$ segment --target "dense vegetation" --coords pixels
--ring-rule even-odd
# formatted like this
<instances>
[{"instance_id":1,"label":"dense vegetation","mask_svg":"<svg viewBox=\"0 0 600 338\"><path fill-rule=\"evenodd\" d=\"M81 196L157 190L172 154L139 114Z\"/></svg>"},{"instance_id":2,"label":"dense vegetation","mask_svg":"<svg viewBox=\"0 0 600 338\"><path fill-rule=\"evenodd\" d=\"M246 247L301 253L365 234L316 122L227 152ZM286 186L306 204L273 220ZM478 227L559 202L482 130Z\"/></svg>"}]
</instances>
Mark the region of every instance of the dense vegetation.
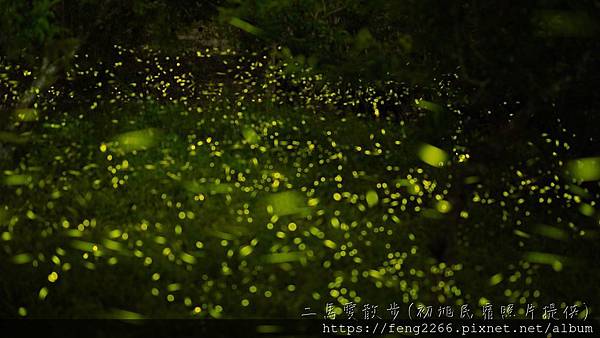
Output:
<instances>
[{"instance_id":1,"label":"dense vegetation","mask_svg":"<svg viewBox=\"0 0 600 338\"><path fill-rule=\"evenodd\" d=\"M378 304L383 315L389 303L461 306L468 303L481 315L481 305L514 303L521 316L527 304L598 308L598 249L600 157L596 132L598 121L598 1L531 1L516 7L504 2L356 1L149 1L44 1L1 1L0 74L0 313L2 317L298 317L307 306L321 312L331 302L339 315L347 302Z\"/></svg>"}]
</instances>

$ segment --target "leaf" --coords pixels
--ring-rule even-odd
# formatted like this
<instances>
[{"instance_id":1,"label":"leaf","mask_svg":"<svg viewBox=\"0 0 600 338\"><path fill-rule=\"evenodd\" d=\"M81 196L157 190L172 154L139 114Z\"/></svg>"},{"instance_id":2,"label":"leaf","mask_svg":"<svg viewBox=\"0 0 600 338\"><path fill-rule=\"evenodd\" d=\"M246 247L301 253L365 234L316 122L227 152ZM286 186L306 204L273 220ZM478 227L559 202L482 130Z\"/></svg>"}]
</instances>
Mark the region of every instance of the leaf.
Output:
<instances>
[{"instance_id":1,"label":"leaf","mask_svg":"<svg viewBox=\"0 0 600 338\"><path fill-rule=\"evenodd\" d=\"M585 203L580 206L579 210L582 214L586 216L591 217L595 214L595 208L589 204Z\"/></svg>"},{"instance_id":2,"label":"leaf","mask_svg":"<svg viewBox=\"0 0 600 338\"><path fill-rule=\"evenodd\" d=\"M18 254L14 256L13 255L12 262L15 264L24 264L32 261L33 260L33 256L31 254L27 253L21 253L23 254Z\"/></svg>"},{"instance_id":3,"label":"leaf","mask_svg":"<svg viewBox=\"0 0 600 338\"><path fill-rule=\"evenodd\" d=\"M529 252L525 254L525 259L533 263L544 264L551 265L556 272L562 270L564 263L566 259L563 257L557 255L541 252Z\"/></svg>"},{"instance_id":4,"label":"leaf","mask_svg":"<svg viewBox=\"0 0 600 338\"><path fill-rule=\"evenodd\" d=\"M474 184L479 182L480 180L481 179L477 176L469 176L464 179L464 183L467 184Z\"/></svg>"},{"instance_id":5,"label":"leaf","mask_svg":"<svg viewBox=\"0 0 600 338\"><path fill-rule=\"evenodd\" d=\"M432 145L426 144L422 144L418 151L418 157L424 162L432 166L437 167L442 167L448 159L449 157L445 151Z\"/></svg>"},{"instance_id":6,"label":"leaf","mask_svg":"<svg viewBox=\"0 0 600 338\"><path fill-rule=\"evenodd\" d=\"M124 249L122 244L116 241L111 240L107 239L104 239L102 243L105 248L115 251L121 251Z\"/></svg>"},{"instance_id":7,"label":"leaf","mask_svg":"<svg viewBox=\"0 0 600 338\"><path fill-rule=\"evenodd\" d=\"M379 198L377 192L373 190L369 190L366 194L366 201L368 206L371 207L372 207L378 204Z\"/></svg>"},{"instance_id":8,"label":"leaf","mask_svg":"<svg viewBox=\"0 0 600 338\"><path fill-rule=\"evenodd\" d=\"M241 29L246 32L254 35L259 36L263 35L264 31L258 27L255 26L237 17L232 17L229 22L231 25Z\"/></svg>"},{"instance_id":9,"label":"leaf","mask_svg":"<svg viewBox=\"0 0 600 338\"><path fill-rule=\"evenodd\" d=\"M181 284L179 283L173 283L168 285L167 284L167 289L169 292L173 292L178 291L181 289Z\"/></svg>"},{"instance_id":10,"label":"leaf","mask_svg":"<svg viewBox=\"0 0 600 338\"><path fill-rule=\"evenodd\" d=\"M260 137L259 136L253 129L249 127L245 127L242 131L242 134L247 143L252 144L256 144L260 141Z\"/></svg>"},{"instance_id":11,"label":"leaf","mask_svg":"<svg viewBox=\"0 0 600 338\"><path fill-rule=\"evenodd\" d=\"M31 177L27 175L9 175L4 178L4 184L9 186L24 185L28 184L31 180Z\"/></svg>"},{"instance_id":12,"label":"leaf","mask_svg":"<svg viewBox=\"0 0 600 338\"><path fill-rule=\"evenodd\" d=\"M124 320L139 320L144 319L144 316L138 313L133 312L125 310L118 309L114 309L110 314L109 318Z\"/></svg>"},{"instance_id":13,"label":"leaf","mask_svg":"<svg viewBox=\"0 0 600 338\"><path fill-rule=\"evenodd\" d=\"M285 192L277 193L273 194L267 198L267 210L269 213L281 216L296 214L304 214L310 211L310 209L307 205L306 201L300 193L293 191L287 191Z\"/></svg>"},{"instance_id":14,"label":"leaf","mask_svg":"<svg viewBox=\"0 0 600 338\"><path fill-rule=\"evenodd\" d=\"M421 99L415 99L415 104L417 107L437 113L440 113L444 111L443 107L433 102Z\"/></svg>"},{"instance_id":15,"label":"leaf","mask_svg":"<svg viewBox=\"0 0 600 338\"><path fill-rule=\"evenodd\" d=\"M185 252L182 252L180 256L181 260L189 264L194 264L197 262L196 257L192 255Z\"/></svg>"},{"instance_id":16,"label":"leaf","mask_svg":"<svg viewBox=\"0 0 600 338\"><path fill-rule=\"evenodd\" d=\"M141 130L124 133L117 136L114 141L113 144L116 148L124 152L128 152L140 150L145 150L149 148L154 146L157 142L159 134L159 131L153 128L150 128Z\"/></svg>"},{"instance_id":17,"label":"leaf","mask_svg":"<svg viewBox=\"0 0 600 338\"><path fill-rule=\"evenodd\" d=\"M35 121L39 119L39 115L37 110L32 108L24 108L22 109L17 109L15 112L16 118L21 121L28 122Z\"/></svg>"},{"instance_id":18,"label":"leaf","mask_svg":"<svg viewBox=\"0 0 600 338\"><path fill-rule=\"evenodd\" d=\"M586 158L582 158L570 161L567 163L566 170L567 175L579 181L595 181L600 179L600 157L590 157Z\"/></svg>"},{"instance_id":19,"label":"leaf","mask_svg":"<svg viewBox=\"0 0 600 338\"><path fill-rule=\"evenodd\" d=\"M98 250L98 248L96 244L88 242L78 240L74 240L72 241L71 242L71 246L76 249L83 250L81 251L93 252L97 250Z\"/></svg>"},{"instance_id":20,"label":"leaf","mask_svg":"<svg viewBox=\"0 0 600 338\"><path fill-rule=\"evenodd\" d=\"M514 234L520 237L525 238L530 238L531 236L529 234L517 229L515 231L514 229Z\"/></svg>"},{"instance_id":21,"label":"leaf","mask_svg":"<svg viewBox=\"0 0 600 338\"><path fill-rule=\"evenodd\" d=\"M354 41L356 50L363 50L369 48L375 41L372 35L368 29L366 28L362 28L357 34Z\"/></svg>"},{"instance_id":22,"label":"leaf","mask_svg":"<svg viewBox=\"0 0 600 338\"><path fill-rule=\"evenodd\" d=\"M376 279L382 280L383 278L383 276L381 272L377 270L372 269L370 270L369 271L369 276L370 276Z\"/></svg>"},{"instance_id":23,"label":"leaf","mask_svg":"<svg viewBox=\"0 0 600 338\"><path fill-rule=\"evenodd\" d=\"M489 284L492 286L499 284L503 279L503 275L500 273L493 275L490 279Z\"/></svg>"},{"instance_id":24,"label":"leaf","mask_svg":"<svg viewBox=\"0 0 600 338\"><path fill-rule=\"evenodd\" d=\"M580 196L585 198L589 198L590 196L589 191L588 193L587 189L580 187L576 185L571 184L566 186L572 193Z\"/></svg>"},{"instance_id":25,"label":"leaf","mask_svg":"<svg viewBox=\"0 0 600 338\"><path fill-rule=\"evenodd\" d=\"M406 179L397 179L395 182L398 187L406 187L407 192L412 195L418 195L422 190L421 186Z\"/></svg>"},{"instance_id":26,"label":"leaf","mask_svg":"<svg viewBox=\"0 0 600 338\"><path fill-rule=\"evenodd\" d=\"M226 194L234 192L234 185L229 183L200 183L196 181L187 181L183 183L185 189L190 192L195 194L199 193L215 195L220 194Z\"/></svg>"},{"instance_id":27,"label":"leaf","mask_svg":"<svg viewBox=\"0 0 600 338\"><path fill-rule=\"evenodd\" d=\"M264 256L263 255L263 260L267 263L276 264L289 262L298 261L304 258L304 253L300 252L290 252L286 253L276 253Z\"/></svg>"},{"instance_id":28,"label":"leaf","mask_svg":"<svg viewBox=\"0 0 600 338\"><path fill-rule=\"evenodd\" d=\"M534 232L540 235L550 238L558 240L567 240L568 236L566 232L561 229L547 225L539 224L534 227Z\"/></svg>"},{"instance_id":29,"label":"leaf","mask_svg":"<svg viewBox=\"0 0 600 338\"><path fill-rule=\"evenodd\" d=\"M443 219L443 215L438 211L434 209L426 208L428 209L424 209L421 211L421 215L426 218L440 220L438 219Z\"/></svg>"}]
</instances>

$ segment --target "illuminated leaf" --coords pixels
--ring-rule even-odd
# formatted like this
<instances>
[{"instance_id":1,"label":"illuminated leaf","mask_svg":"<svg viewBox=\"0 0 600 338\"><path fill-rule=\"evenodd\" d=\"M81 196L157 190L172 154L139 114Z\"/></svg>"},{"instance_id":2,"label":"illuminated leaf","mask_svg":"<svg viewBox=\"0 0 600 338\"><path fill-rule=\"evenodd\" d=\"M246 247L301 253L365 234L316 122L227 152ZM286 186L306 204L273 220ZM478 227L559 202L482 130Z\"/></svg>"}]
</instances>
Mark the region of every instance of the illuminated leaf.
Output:
<instances>
[{"instance_id":1,"label":"illuminated leaf","mask_svg":"<svg viewBox=\"0 0 600 338\"><path fill-rule=\"evenodd\" d=\"M558 228L541 224L534 226L534 232L543 236L554 239L559 240L565 240L569 237L568 236L566 232Z\"/></svg>"},{"instance_id":2,"label":"illuminated leaf","mask_svg":"<svg viewBox=\"0 0 600 338\"><path fill-rule=\"evenodd\" d=\"M595 208L589 204L585 203L580 206L579 210L582 214L586 216L591 217L595 214Z\"/></svg>"},{"instance_id":3,"label":"illuminated leaf","mask_svg":"<svg viewBox=\"0 0 600 338\"><path fill-rule=\"evenodd\" d=\"M33 256L31 254L25 253L21 253L23 254L20 254L13 256L12 261L13 263L18 264L24 264L32 261L33 260Z\"/></svg>"},{"instance_id":4,"label":"illuminated leaf","mask_svg":"<svg viewBox=\"0 0 600 338\"><path fill-rule=\"evenodd\" d=\"M258 134L253 129L249 127L245 127L242 131L243 136L247 143L252 144L257 144L260 140L260 138Z\"/></svg>"},{"instance_id":5,"label":"illuminated leaf","mask_svg":"<svg viewBox=\"0 0 600 338\"><path fill-rule=\"evenodd\" d=\"M96 244L88 242L78 240L74 240L70 242L72 247L83 251L92 252L98 249Z\"/></svg>"},{"instance_id":6,"label":"illuminated leaf","mask_svg":"<svg viewBox=\"0 0 600 338\"><path fill-rule=\"evenodd\" d=\"M503 275L500 273L493 275L490 279L490 285L493 286L499 284L503 279Z\"/></svg>"},{"instance_id":7,"label":"illuminated leaf","mask_svg":"<svg viewBox=\"0 0 600 338\"><path fill-rule=\"evenodd\" d=\"M181 288L182 287L181 284L177 283L172 283L167 286L167 290L170 292L172 292L179 291Z\"/></svg>"},{"instance_id":8,"label":"illuminated leaf","mask_svg":"<svg viewBox=\"0 0 600 338\"><path fill-rule=\"evenodd\" d=\"M277 253L264 256L263 255L263 260L267 263L276 264L288 262L298 261L304 258L304 254L301 252L290 252L286 253Z\"/></svg>"},{"instance_id":9,"label":"illuminated leaf","mask_svg":"<svg viewBox=\"0 0 600 338\"><path fill-rule=\"evenodd\" d=\"M368 29L366 28L362 28L357 34L354 41L355 43L355 48L359 50L363 50L367 48L372 45L375 41L372 35Z\"/></svg>"},{"instance_id":10,"label":"illuminated leaf","mask_svg":"<svg viewBox=\"0 0 600 338\"><path fill-rule=\"evenodd\" d=\"M566 258L553 254L545 253L541 252L529 252L525 254L525 259L529 261L529 262L541 264L551 265L556 272L562 270Z\"/></svg>"},{"instance_id":11,"label":"illuminated leaf","mask_svg":"<svg viewBox=\"0 0 600 338\"><path fill-rule=\"evenodd\" d=\"M369 190L366 194L366 201L369 207L372 207L378 204L379 198L377 192L373 190Z\"/></svg>"},{"instance_id":12,"label":"illuminated leaf","mask_svg":"<svg viewBox=\"0 0 600 338\"><path fill-rule=\"evenodd\" d=\"M477 176L468 176L470 177L466 177L464 181L465 184L472 184L476 183L480 181L480 178Z\"/></svg>"},{"instance_id":13,"label":"illuminated leaf","mask_svg":"<svg viewBox=\"0 0 600 338\"><path fill-rule=\"evenodd\" d=\"M121 251L124 249L122 244L118 242L112 240L106 239L104 239L102 243L103 243L104 247L105 247L108 249L116 251Z\"/></svg>"},{"instance_id":14,"label":"illuminated leaf","mask_svg":"<svg viewBox=\"0 0 600 338\"><path fill-rule=\"evenodd\" d=\"M196 181L188 181L184 183L184 188L190 192L197 194L198 193L211 194L215 195L216 194L225 194L233 192L233 185L226 183L200 183Z\"/></svg>"},{"instance_id":15,"label":"illuminated leaf","mask_svg":"<svg viewBox=\"0 0 600 338\"><path fill-rule=\"evenodd\" d=\"M133 312L125 310L117 309L115 309L110 313L109 317L114 319L127 320L139 320L144 319L144 316L138 313Z\"/></svg>"},{"instance_id":16,"label":"illuminated leaf","mask_svg":"<svg viewBox=\"0 0 600 338\"><path fill-rule=\"evenodd\" d=\"M415 105L420 108L434 112L439 113L443 112L443 107L433 102L428 101L421 99L416 99L415 101Z\"/></svg>"},{"instance_id":17,"label":"illuminated leaf","mask_svg":"<svg viewBox=\"0 0 600 338\"><path fill-rule=\"evenodd\" d=\"M594 181L600 179L600 157L590 157L588 158L582 158L578 159L568 162L567 167L567 173L573 178L580 181Z\"/></svg>"},{"instance_id":18,"label":"illuminated leaf","mask_svg":"<svg viewBox=\"0 0 600 338\"><path fill-rule=\"evenodd\" d=\"M412 183L412 182L406 179L400 179L396 181L396 183L399 187L403 187L402 186L407 188L407 192L411 194L412 195L418 195L422 190L421 186L420 185L416 183Z\"/></svg>"},{"instance_id":19,"label":"illuminated leaf","mask_svg":"<svg viewBox=\"0 0 600 338\"><path fill-rule=\"evenodd\" d=\"M515 234L520 237L525 238L529 238L532 236L520 230L516 229L515 231L514 229L514 234Z\"/></svg>"},{"instance_id":20,"label":"illuminated leaf","mask_svg":"<svg viewBox=\"0 0 600 338\"><path fill-rule=\"evenodd\" d=\"M18 109L14 112L18 120L22 121L27 122L35 121L39 119L39 115L37 110L32 108L25 108L21 109Z\"/></svg>"},{"instance_id":21,"label":"illuminated leaf","mask_svg":"<svg viewBox=\"0 0 600 338\"><path fill-rule=\"evenodd\" d=\"M435 209L426 208L428 209L424 209L421 211L421 215L426 218L433 219L443 219L444 217L440 212Z\"/></svg>"},{"instance_id":22,"label":"illuminated leaf","mask_svg":"<svg viewBox=\"0 0 600 338\"><path fill-rule=\"evenodd\" d=\"M27 175L12 175L8 176L5 176L4 180L4 184L9 186L24 185L28 184L31 180L31 177Z\"/></svg>"},{"instance_id":23,"label":"illuminated leaf","mask_svg":"<svg viewBox=\"0 0 600 338\"><path fill-rule=\"evenodd\" d=\"M442 167L448 159L447 153L441 149L429 144L423 144L418 151L418 155L421 160L426 163L432 166L437 167Z\"/></svg>"},{"instance_id":24,"label":"illuminated leaf","mask_svg":"<svg viewBox=\"0 0 600 338\"><path fill-rule=\"evenodd\" d=\"M121 134L115 138L114 146L118 149L124 152L128 152L140 150L145 150L152 147L157 143L159 134L158 130L151 128L142 130L134 131Z\"/></svg>"},{"instance_id":25,"label":"illuminated leaf","mask_svg":"<svg viewBox=\"0 0 600 338\"><path fill-rule=\"evenodd\" d=\"M81 237L83 236L83 232L77 229L70 229L66 231L66 235L72 237Z\"/></svg>"},{"instance_id":26,"label":"illuminated leaf","mask_svg":"<svg viewBox=\"0 0 600 338\"><path fill-rule=\"evenodd\" d=\"M263 30L241 19L237 17L232 17L229 22L231 25L241 29L246 32L255 35L259 36L263 34Z\"/></svg>"},{"instance_id":27,"label":"illuminated leaf","mask_svg":"<svg viewBox=\"0 0 600 338\"><path fill-rule=\"evenodd\" d=\"M576 185L571 184L566 186L571 192L582 197L588 198L590 197L590 193L585 189Z\"/></svg>"},{"instance_id":28,"label":"illuminated leaf","mask_svg":"<svg viewBox=\"0 0 600 338\"><path fill-rule=\"evenodd\" d=\"M294 191L287 191L285 192L277 193L273 194L267 198L268 208L274 215L282 216L309 212L310 210L307 205L305 198L300 194Z\"/></svg>"},{"instance_id":29,"label":"illuminated leaf","mask_svg":"<svg viewBox=\"0 0 600 338\"><path fill-rule=\"evenodd\" d=\"M381 272L373 269L369 271L369 275L374 278L377 279L383 279L383 276Z\"/></svg>"},{"instance_id":30,"label":"illuminated leaf","mask_svg":"<svg viewBox=\"0 0 600 338\"><path fill-rule=\"evenodd\" d=\"M233 240L237 237L232 234L226 232L215 230L211 230L207 233L215 237L227 240Z\"/></svg>"},{"instance_id":31,"label":"illuminated leaf","mask_svg":"<svg viewBox=\"0 0 600 338\"><path fill-rule=\"evenodd\" d=\"M194 256L184 252L182 252L180 256L182 261L187 263L190 264L195 264L197 260L196 259Z\"/></svg>"},{"instance_id":32,"label":"illuminated leaf","mask_svg":"<svg viewBox=\"0 0 600 338\"><path fill-rule=\"evenodd\" d=\"M260 335L271 335L279 333L285 332L285 327L281 325L257 325L256 328L256 332Z\"/></svg>"}]
</instances>

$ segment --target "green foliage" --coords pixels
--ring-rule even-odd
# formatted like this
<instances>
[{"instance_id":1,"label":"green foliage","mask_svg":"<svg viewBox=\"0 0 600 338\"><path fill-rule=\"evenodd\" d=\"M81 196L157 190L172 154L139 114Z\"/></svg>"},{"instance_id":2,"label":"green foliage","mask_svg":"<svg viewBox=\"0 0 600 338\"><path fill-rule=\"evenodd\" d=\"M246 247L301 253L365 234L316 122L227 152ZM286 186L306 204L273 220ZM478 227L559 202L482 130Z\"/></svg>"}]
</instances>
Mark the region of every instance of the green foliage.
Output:
<instances>
[{"instance_id":1,"label":"green foliage","mask_svg":"<svg viewBox=\"0 0 600 338\"><path fill-rule=\"evenodd\" d=\"M150 127L149 129L128 132L118 135L112 143L111 141L111 149L118 152L122 153L126 153L136 151L145 150L155 145L157 141L159 135L159 131Z\"/></svg>"},{"instance_id":2,"label":"green foliage","mask_svg":"<svg viewBox=\"0 0 600 338\"><path fill-rule=\"evenodd\" d=\"M583 158L570 161L567 165L567 174L577 181L594 181L600 179L600 158L596 157L592 157L588 158Z\"/></svg>"},{"instance_id":3,"label":"green foliage","mask_svg":"<svg viewBox=\"0 0 600 338\"><path fill-rule=\"evenodd\" d=\"M432 166L437 167L443 167L448 159L449 157L447 153L441 149L432 145L424 144L419 147L418 154L419 158L424 162Z\"/></svg>"},{"instance_id":4,"label":"green foliage","mask_svg":"<svg viewBox=\"0 0 600 338\"><path fill-rule=\"evenodd\" d=\"M571 139L554 140L549 134L528 134L528 142L516 146L520 154L502 155L501 162L486 163L471 157L473 131L452 128L442 143L427 144L419 116L400 120L381 114L334 114L328 108L332 101L344 108L357 101L380 108L382 100L404 102L421 113L455 114L462 124L465 117L439 99L418 99L406 93L391 90L380 96L368 85L345 91L312 71L289 81L285 65L264 55L212 50L173 55L152 50L115 47L110 60L78 54L68 71L79 75L55 84L52 90L35 94L39 120L29 122L30 133L4 132L1 140L19 148L21 155L11 162L0 162L0 242L0 266L9 278L0 278L0 290L12 297L1 297L7 317L82 316L122 319L177 317L211 318L297 316L307 305L319 310L329 301L338 309L349 301L387 305L392 292L404 301L456 305L489 301L497 304L548 303L565 288L573 290L564 303L584 301L597 306L598 285L579 281L598 277L588 266L598 259L597 245L598 199L596 157L582 157L571 153ZM19 68L5 77L20 79L26 68ZM296 83L297 92L284 86Z\"/></svg>"},{"instance_id":5,"label":"green foliage","mask_svg":"<svg viewBox=\"0 0 600 338\"><path fill-rule=\"evenodd\" d=\"M25 50L32 53L37 52L49 41L53 39L61 33L61 28L54 23L55 17L55 9L58 1L51 0L17 1L3 0L0 3L0 31L2 31L2 35L0 35L0 51L6 53L10 56L18 56Z\"/></svg>"},{"instance_id":6,"label":"green foliage","mask_svg":"<svg viewBox=\"0 0 600 338\"><path fill-rule=\"evenodd\" d=\"M166 51L177 27L209 17L215 8L195 1L83 1L1 2L7 35L0 37L4 53L36 60L38 72L27 61L0 59L1 106L21 106L10 112L15 130L0 132L0 270L11 278L0 278L0 311L9 316L91 316L126 319L168 316L184 317L295 316L308 305L318 308L331 301L338 310L349 301L384 305L394 293L403 301L436 304L582 302L597 306L598 284L579 282L599 277L589 266L597 261L599 162L592 145L598 125L569 115L590 117L594 101L592 67L597 31L592 3L567 4L561 1L533 1L520 7L498 2L368 1L230 1L220 4L219 21L235 32L230 38L249 51L204 49L174 54L139 45L156 44ZM55 81L59 68L69 75ZM568 289L568 299L554 299ZM590 85L584 92L574 83ZM80 52L65 58L80 44ZM552 106L552 118L542 115Z\"/></svg>"},{"instance_id":7,"label":"green foliage","mask_svg":"<svg viewBox=\"0 0 600 338\"><path fill-rule=\"evenodd\" d=\"M371 190L366 193L365 199L369 207L373 207L378 204L379 198L376 191L372 190Z\"/></svg>"},{"instance_id":8,"label":"green foliage","mask_svg":"<svg viewBox=\"0 0 600 338\"><path fill-rule=\"evenodd\" d=\"M76 39L87 46L88 51L100 52L116 44L139 45L146 43L161 43L166 46L177 44L173 42L177 29L196 21L208 20L216 11L215 4L188 0L174 2L162 0L108 1L85 0L79 1L57 0L12 1L3 0L0 3L0 29L3 33L0 37L0 51L9 57L38 56L52 49L66 39Z\"/></svg>"}]
</instances>

